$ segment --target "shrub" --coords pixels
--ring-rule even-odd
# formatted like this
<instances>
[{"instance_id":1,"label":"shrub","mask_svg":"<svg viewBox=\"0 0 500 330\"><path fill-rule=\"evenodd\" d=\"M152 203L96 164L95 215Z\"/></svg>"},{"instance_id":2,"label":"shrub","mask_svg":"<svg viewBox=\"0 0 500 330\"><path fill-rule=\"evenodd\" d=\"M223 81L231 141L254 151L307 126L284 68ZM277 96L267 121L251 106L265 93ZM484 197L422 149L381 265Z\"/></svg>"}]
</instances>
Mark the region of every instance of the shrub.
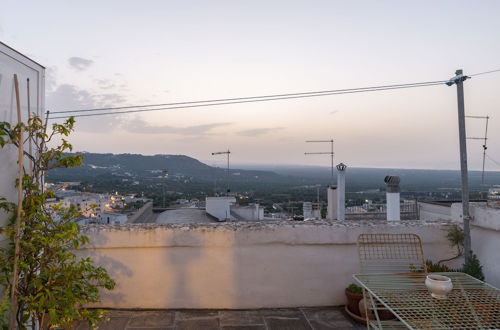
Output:
<instances>
[{"instance_id":1,"label":"shrub","mask_svg":"<svg viewBox=\"0 0 500 330\"><path fill-rule=\"evenodd\" d=\"M463 265L463 272L472 276L482 281L485 279L480 262L476 255L471 251L471 254L468 262Z\"/></svg>"}]
</instances>

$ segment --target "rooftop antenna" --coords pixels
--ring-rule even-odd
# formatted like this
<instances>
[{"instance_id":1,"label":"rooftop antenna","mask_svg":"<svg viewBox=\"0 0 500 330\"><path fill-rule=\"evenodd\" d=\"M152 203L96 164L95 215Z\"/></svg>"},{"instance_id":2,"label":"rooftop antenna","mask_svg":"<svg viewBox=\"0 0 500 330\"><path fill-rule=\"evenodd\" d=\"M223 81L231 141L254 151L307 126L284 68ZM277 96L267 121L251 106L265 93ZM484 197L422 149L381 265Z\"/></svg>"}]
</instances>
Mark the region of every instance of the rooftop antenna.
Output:
<instances>
[{"instance_id":1,"label":"rooftop antenna","mask_svg":"<svg viewBox=\"0 0 500 330\"><path fill-rule=\"evenodd\" d=\"M478 140L483 140L483 146L482 144L483 150L482 171L482 176L481 185L485 186L484 185L485 161L487 146L487 142L488 138L487 137L488 129L488 125L490 117L488 115L484 116L475 116L469 115L464 117L467 117L465 118L480 119L484 119L485 121L485 132L484 137L467 137L467 139Z\"/></svg>"},{"instance_id":2,"label":"rooftop antenna","mask_svg":"<svg viewBox=\"0 0 500 330\"><path fill-rule=\"evenodd\" d=\"M162 185L162 191L163 203L162 204L163 208L166 208L166 200L165 191L166 179L168 178L169 172L168 174L168 169L163 169L162 172L162 176L161 176L163 180Z\"/></svg>"},{"instance_id":3,"label":"rooftop antenna","mask_svg":"<svg viewBox=\"0 0 500 330\"><path fill-rule=\"evenodd\" d=\"M334 152L333 145L334 141L335 140L332 139L328 140L309 140L305 142L308 143L329 143L331 144L331 148L329 152L306 152L303 154L308 155L314 155L323 154L330 155L331 157L331 184L333 187L334 173Z\"/></svg>"},{"instance_id":4,"label":"rooftop antenna","mask_svg":"<svg viewBox=\"0 0 500 330\"><path fill-rule=\"evenodd\" d=\"M212 155L217 155L226 154L227 156L227 167L226 171L227 187L227 195L228 197L230 192L229 183L229 171L230 157L230 153L231 153L229 149L227 151L217 152L212 152Z\"/></svg>"},{"instance_id":5,"label":"rooftop antenna","mask_svg":"<svg viewBox=\"0 0 500 330\"><path fill-rule=\"evenodd\" d=\"M317 196L317 205L318 215L318 219L321 219L321 209L320 196L320 192L321 184L316 184Z\"/></svg>"}]
</instances>

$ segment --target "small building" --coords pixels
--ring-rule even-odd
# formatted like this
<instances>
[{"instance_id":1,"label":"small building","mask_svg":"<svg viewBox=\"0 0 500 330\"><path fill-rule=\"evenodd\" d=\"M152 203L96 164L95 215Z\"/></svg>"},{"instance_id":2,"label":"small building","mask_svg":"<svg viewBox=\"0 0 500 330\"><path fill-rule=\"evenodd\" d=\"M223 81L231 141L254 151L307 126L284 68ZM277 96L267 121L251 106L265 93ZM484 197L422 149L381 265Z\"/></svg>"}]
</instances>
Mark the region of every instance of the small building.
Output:
<instances>
[{"instance_id":1,"label":"small building","mask_svg":"<svg viewBox=\"0 0 500 330\"><path fill-rule=\"evenodd\" d=\"M127 215L119 213L111 212L103 212L98 214L97 218L97 222L101 224L123 224L127 222Z\"/></svg>"},{"instance_id":2,"label":"small building","mask_svg":"<svg viewBox=\"0 0 500 330\"><path fill-rule=\"evenodd\" d=\"M233 197L206 197L206 212L220 221L227 221L231 219L231 205L235 203L236 199Z\"/></svg>"},{"instance_id":3,"label":"small building","mask_svg":"<svg viewBox=\"0 0 500 330\"><path fill-rule=\"evenodd\" d=\"M220 221L255 221L264 220L264 208L257 203L246 206L237 206L235 197L231 197L206 197L206 212Z\"/></svg>"}]
</instances>

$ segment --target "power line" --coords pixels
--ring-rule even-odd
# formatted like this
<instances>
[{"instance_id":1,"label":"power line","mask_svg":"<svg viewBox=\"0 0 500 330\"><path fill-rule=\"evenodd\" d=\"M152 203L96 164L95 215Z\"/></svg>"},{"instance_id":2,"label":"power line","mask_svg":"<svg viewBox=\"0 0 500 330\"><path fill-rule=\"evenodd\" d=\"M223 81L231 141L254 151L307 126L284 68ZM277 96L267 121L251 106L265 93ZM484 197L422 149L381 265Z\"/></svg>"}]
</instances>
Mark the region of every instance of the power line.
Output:
<instances>
[{"instance_id":1,"label":"power line","mask_svg":"<svg viewBox=\"0 0 500 330\"><path fill-rule=\"evenodd\" d=\"M500 72L500 69L494 69L496 70L492 70L478 73L474 74L471 74L469 75L470 77L475 76L487 74L498 72Z\"/></svg>"},{"instance_id":2,"label":"power line","mask_svg":"<svg viewBox=\"0 0 500 330\"><path fill-rule=\"evenodd\" d=\"M486 154L486 157L492 161L494 163L499 166L500 166L500 162L498 162L494 159L488 154Z\"/></svg>"},{"instance_id":3,"label":"power line","mask_svg":"<svg viewBox=\"0 0 500 330\"><path fill-rule=\"evenodd\" d=\"M328 92L294 93L296 94L280 94L283 95L292 95L290 96L281 96L275 97L263 96L259 96L244 98L238 98L234 101L223 102L205 101L207 103L201 103L204 101L197 101L174 103L169 105L178 104L189 104L187 105L172 106L149 109L138 109L122 111L102 112L87 114L66 115L49 118L52 119L61 119L71 117L86 117L106 115L135 113L155 111L191 108L224 105L247 103L281 100L314 97L345 94L389 90L431 86L440 85L445 83L448 81L438 81L434 82L417 83L364 88L353 89L335 90ZM83 110L73 110L61 112L50 112L53 113L66 113L94 111L101 111L99 110L85 109ZM111 108L108 110L119 109L125 109L121 107ZM144 106L137 106L134 108L142 107ZM101 108L107 110L109 109L103 108Z\"/></svg>"},{"instance_id":4,"label":"power line","mask_svg":"<svg viewBox=\"0 0 500 330\"><path fill-rule=\"evenodd\" d=\"M359 88L341 89L332 90L314 91L294 93L279 94L245 97L229 98L193 101L157 104L111 107L87 109L75 110L51 111L51 114L64 113L86 112L101 111L138 108L155 107L172 106L193 104L202 103L224 102L257 99L277 98L293 96L323 94L330 95L330 93L339 93L357 91L369 91L373 89L380 89L401 87L410 86L415 86L431 84L439 84L447 82L445 81L431 81L427 82L410 83L389 85L363 87Z\"/></svg>"}]
</instances>

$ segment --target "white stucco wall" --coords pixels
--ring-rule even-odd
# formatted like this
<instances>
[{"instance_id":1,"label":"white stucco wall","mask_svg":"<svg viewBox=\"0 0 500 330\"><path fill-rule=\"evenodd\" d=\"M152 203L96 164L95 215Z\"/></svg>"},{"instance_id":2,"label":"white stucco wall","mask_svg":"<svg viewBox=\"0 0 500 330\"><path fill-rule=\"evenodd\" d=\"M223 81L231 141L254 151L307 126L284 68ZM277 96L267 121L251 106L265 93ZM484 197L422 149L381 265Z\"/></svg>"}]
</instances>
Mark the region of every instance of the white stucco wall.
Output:
<instances>
[{"instance_id":1,"label":"white stucco wall","mask_svg":"<svg viewBox=\"0 0 500 330\"><path fill-rule=\"evenodd\" d=\"M473 219L471 222L471 235L472 249L482 264L486 282L496 287L500 287L500 209L489 207L484 203L470 203L470 214ZM450 219L454 222L463 223L462 216L462 203L453 203L450 207L426 203L419 203L420 213L420 219L425 220Z\"/></svg>"},{"instance_id":2,"label":"white stucco wall","mask_svg":"<svg viewBox=\"0 0 500 330\"><path fill-rule=\"evenodd\" d=\"M206 212L211 215L215 217L220 221L224 221L230 218L230 205L235 203L236 201L234 197L206 197Z\"/></svg>"},{"instance_id":3,"label":"white stucco wall","mask_svg":"<svg viewBox=\"0 0 500 330\"><path fill-rule=\"evenodd\" d=\"M486 281L496 287L500 288L500 209L487 207L485 203L471 203L470 209L470 213L473 218L471 222L471 233L472 251L476 254L482 265ZM462 206L460 202L452 205L451 210L453 218L461 220Z\"/></svg>"},{"instance_id":4,"label":"white stucco wall","mask_svg":"<svg viewBox=\"0 0 500 330\"><path fill-rule=\"evenodd\" d=\"M359 272L356 241L359 234L374 232L409 232L419 234L423 240L426 257L436 261L453 255L444 236L447 222L408 222L400 223L380 221L344 221L340 223L318 221L303 223L254 223L242 222L218 224L175 225L141 224L83 226L84 233L90 237L90 244L80 252L82 256L91 256L101 265L107 268L117 282L116 290L104 294L100 307L117 308L249 308L340 305L345 303L344 289L352 281L352 274Z\"/></svg>"},{"instance_id":5,"label":"white stucco wall","mask_svg":"<svg viewBox=\"0 0 500 330\"><path fill-rule=\"evenodd\" d=\"M252 204L254 205L244 206L231 206L230 209L231 214L233 214L237 215L239 219L237 220L246 221L254 221L263 220L264 218L264 208L259 206L259 204Z\"/></svg>"},{"instance_id":6,"label":"white stucco wall","mask_svg":"<svg viewBox=\"0 0 500 330\"><path fill-rule=\"evenodd\" d=\"M450 206L434 204L425 202L419 202L418 205L419 211L419 215L421 220L452 220L451 212L451 208Z\"/></svg>"},{"instance_id":7,"label":"white stucco wall","mask_svg":"<svg viewBox=\"0 0 500 330\"><path fill-rule=\"evenodd\" d=\"M27 77L30 81L30 91L31 113L35 113L41 116L44 112L45 107L44 102L45 98L44 81L45 69L40 65L36 63L0 42L0 122L7 121L13 125L17 125L17 111L13 75L17 73L19 83L22 119L26 123L28 115L27 102ZM15 186L15 181L17 177L17 162L18 154L16 148L10 145L0 149L0 196L17 203L17 194ZM5 225L8 216L0 211L0 226ZM25 144L25 151L29 147Z\"/></svg>"}]
</instances>

